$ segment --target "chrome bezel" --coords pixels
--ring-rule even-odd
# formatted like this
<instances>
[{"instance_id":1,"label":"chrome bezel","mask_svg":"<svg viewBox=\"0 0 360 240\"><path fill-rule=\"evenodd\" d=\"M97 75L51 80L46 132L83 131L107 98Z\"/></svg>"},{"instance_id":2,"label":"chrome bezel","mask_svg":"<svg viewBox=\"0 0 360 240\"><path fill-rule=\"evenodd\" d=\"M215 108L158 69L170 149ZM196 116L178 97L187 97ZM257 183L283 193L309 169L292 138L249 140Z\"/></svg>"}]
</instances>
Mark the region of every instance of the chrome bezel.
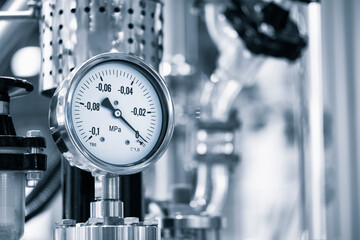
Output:
<instances>
[{"instance_id":1,"label":"chrome bezel","mask_svg":"<svg viewBox=\"0 0 360 240\"><path fill-rule=\"evenodd\" d=\"M109 173L125 175L136 173L142 171L150 165L156 162L163 154L167 148L173 132L174 124L174 113L172 100L164 80L151 65L137 57L132 55L121 53L105 53L96 56L90 59L74 70L57 89L51 103L50 110L50 128L54 138L60 150L69 161L71 165L96 173ZM78 84L82 78L89 70L98 65L109 61L119 61L139 68L138 70L145 75L145 76L153 86L159 98L162 109L163 119L162 128L166 128L161 131L159 138L153 149L143 158L132 164L121 165L117 165L105 162L90 153L78 138L72 123L71 110L71 104L74 92Z\"/></svg>"}]
</instances>

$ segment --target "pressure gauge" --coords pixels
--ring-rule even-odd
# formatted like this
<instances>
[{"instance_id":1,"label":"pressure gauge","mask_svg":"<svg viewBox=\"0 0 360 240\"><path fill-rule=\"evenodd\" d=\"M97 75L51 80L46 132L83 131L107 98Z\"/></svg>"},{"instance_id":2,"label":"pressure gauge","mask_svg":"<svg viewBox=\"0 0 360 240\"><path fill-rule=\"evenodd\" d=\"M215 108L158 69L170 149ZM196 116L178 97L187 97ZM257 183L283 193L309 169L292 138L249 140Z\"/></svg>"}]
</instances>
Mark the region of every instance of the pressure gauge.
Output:
<instances>
[{"instance_id":1,"label":"pressure gauge","mask_svg":"<svg viewBox=\"0 0 360 240\"><path fill-rule=\"evenodd\" d=\"M93 57L71 73L69 77L63 81L55 93L50 105L50 126L53 137L60 150L72 165L93 172L121 174L130 174L139 172L158 159L166 149L173 131L173 104L165 83L161 76L148 64L135 56L118 53L107 53Z\"/></svg>"}]
</instances>

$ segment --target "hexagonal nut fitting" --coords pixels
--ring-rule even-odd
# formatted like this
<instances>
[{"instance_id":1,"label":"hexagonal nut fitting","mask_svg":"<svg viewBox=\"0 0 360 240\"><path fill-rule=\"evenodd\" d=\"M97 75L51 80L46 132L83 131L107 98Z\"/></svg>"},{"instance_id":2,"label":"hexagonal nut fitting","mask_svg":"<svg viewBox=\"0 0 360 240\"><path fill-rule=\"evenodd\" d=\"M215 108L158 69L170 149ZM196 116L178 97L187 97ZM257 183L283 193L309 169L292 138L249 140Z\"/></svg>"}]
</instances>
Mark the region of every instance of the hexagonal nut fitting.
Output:
<instances>
[{"instance_id":1,"label":"hexagonal nut fitting","mask_svg":"<svg viewBox=\"0 0 360 240\"><path fill-rule=\"evenodd\" d=\"M26 134L26 137L41 137L42 135L41 130L28 130Z\"/></svg>"},{"instance_id":2,"label":"hexagonal nut fitting","mask_svg":"<svg viewBox=\"0 0 360 240\"><path fill-rule=\"evenodd\" d=\"M29 138L34 137L42 137L42 134L40 130L28 130L26 136L27 137ZM41 153L43 150L43 148L37 147L31 147L30 150L31 153Z\"/></svg>"},{"instance_id":3,"label":"hexagonal nut fitting","mask_svg":"<svg viewBox=\"0 0 360 240\"><path fill-rule=\"evenodd\" d=\"M125 218L124 219L124 224L129 224L127 225L139 223L139 218L135 217L127 217Z\"/></svg>"},{"instance_id":4,"label":"hexagonal nut fitting","mask_svg":"<svg viewBox=\"0 0 360 240\"><path fill-rule=\"evenodd\" d=\"M27 187L35 187L40 180L41 180L43 176L43 172L30 172L26 174L26 183Z\"/></svg>"},{"instance_id":5,"label":"hexagonal nut fitting","mask_svg":"<svg viewBox=\"0 0 360 240\"><path fill-rule=\"evenodd\" d=\"M63 219L55 223L55 227L58 228L63 228L72 227L76 226L76 221L72 219Z\"/></svg>"},{"instance_id":6,"label":"hexagonal nut fitting","mask_svg":"<svg viewBox=\"0 0 360 240\"><path fill-rule=\"evenodd\" d=\"M144 224L146 226L158 226L158 220L156 219L144 219L143 225Z\"/></svg>"}]
</instances>

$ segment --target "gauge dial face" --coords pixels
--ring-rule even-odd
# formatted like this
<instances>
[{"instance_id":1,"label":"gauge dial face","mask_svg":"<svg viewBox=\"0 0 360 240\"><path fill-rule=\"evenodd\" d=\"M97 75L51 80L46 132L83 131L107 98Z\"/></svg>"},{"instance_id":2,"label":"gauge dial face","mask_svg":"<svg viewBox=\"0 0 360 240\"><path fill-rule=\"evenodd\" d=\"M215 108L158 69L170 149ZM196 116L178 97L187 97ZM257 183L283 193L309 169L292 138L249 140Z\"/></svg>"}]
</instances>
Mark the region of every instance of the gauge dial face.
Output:
<instances>
[{"instance_id":1,"label":"gauge dial face","mask_svg":"<svg viewBox=\"0 0 360 240\"><path fill-rule=\"evenodd\" d=\"M164 114L161 106L162 102L153 79L142 69L137 65L122 61L110 60L96 65L89 70L79 79L71 97L70 108L71 124L73 135L78 146L83 149L88 157L99 160L103 162L115 165L129 165L134 164L147 158L152 152L156 151L157 143L161 138L164 119Z\"/></svg>"}]
</instances>

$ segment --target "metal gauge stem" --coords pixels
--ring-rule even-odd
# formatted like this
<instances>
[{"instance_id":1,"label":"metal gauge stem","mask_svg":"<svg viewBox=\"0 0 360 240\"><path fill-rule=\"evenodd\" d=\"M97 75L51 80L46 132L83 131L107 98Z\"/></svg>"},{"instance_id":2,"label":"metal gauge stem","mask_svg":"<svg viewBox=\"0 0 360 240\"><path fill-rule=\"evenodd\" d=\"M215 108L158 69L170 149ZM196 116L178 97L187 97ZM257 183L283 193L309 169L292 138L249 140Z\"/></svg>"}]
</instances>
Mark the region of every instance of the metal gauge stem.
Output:
<instances>
[{"instance_id":1,"label":"metal gauge stem","mask_svg":"<svg viewBox=\"0 0 360 240\"><path fill-rule=\"evenodd\" d=\"M138 58L131 55L116 53L107 53L93 57L71 73L58 88L52 100L50 108L50 128L57 145L71 164L86 170L93 172L121 174L130 174L139 172L158 159L164 152L170 140L173 129L173 105L165 83L161 77L150 65Z\"/></svg>"}]
</instances>

